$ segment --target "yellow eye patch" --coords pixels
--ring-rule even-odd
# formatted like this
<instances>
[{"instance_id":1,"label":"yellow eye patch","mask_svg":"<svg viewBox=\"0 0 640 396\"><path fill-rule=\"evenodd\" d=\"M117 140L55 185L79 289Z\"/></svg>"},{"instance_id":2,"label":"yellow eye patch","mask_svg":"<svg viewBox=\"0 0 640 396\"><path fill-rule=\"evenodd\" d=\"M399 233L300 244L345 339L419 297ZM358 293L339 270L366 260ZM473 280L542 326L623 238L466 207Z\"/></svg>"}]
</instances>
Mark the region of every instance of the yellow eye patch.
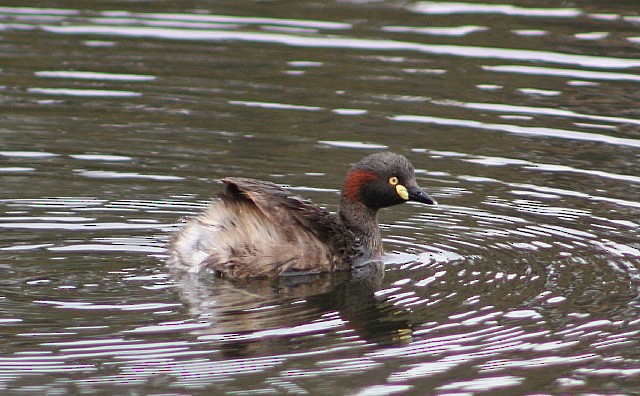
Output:
<instances>
[{"instance_id":1,"label":"yellow eye patch","mask_svg":"<svg viewBox=\"0 0 640 396\"><path fill-rule=\"evenodd\" d=\"M403 185L397 184L395 187L396 191L398 195L399 196L406 201L407 200L409 200L409 194L407 190Z\"/></svg>"},{"instance_id":2,"label":"yellow eye patch","mask_svg":"<svg viewBox=\"0 0 640 396\"><path fill-rule=\"evenodd\" d=\"M394 176L393 176L389 178L389 184L393 185L391 186L396 186L399 182L398 178Z\"/></svg>"}]
</instances>

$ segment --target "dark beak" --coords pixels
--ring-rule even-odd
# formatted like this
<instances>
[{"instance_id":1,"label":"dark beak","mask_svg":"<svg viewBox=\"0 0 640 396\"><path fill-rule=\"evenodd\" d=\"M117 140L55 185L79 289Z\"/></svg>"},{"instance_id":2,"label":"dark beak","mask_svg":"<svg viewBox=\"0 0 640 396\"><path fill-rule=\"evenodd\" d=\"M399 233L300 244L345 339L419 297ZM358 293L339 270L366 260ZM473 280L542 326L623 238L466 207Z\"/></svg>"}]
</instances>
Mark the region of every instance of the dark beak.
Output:
<instances>
[{"instance_id":1,"label":"dark beak","mask_svg":"<svg viewBox=\"0 0 640 396\"><path fill-rule=\"evenodd\" d=\"M427 204L437 205L436 200L418 186L414 186L407 188L409 195L409 200L415 201Z\"/></svg>"}]
</instances>

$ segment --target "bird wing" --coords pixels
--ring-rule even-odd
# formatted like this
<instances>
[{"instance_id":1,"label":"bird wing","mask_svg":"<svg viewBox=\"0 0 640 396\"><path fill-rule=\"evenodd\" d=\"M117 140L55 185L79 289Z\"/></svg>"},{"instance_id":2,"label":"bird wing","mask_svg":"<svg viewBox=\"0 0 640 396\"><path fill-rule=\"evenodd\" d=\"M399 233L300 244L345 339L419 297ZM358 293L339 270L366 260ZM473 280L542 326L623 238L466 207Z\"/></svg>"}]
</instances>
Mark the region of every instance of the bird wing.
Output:
<instances>
[{"instance_id":1,"label":"bird wing","mask_svg":"<svg viewBox=\"0 0 640 396\"><path fill-rule=\"evenodd\" d=\"M281 225L282 231L288 237L293 237L300 231L299 227L314 235L323 242L328 243L331 239L340 229L336 216L310 201L292 193L284 188L274 183L249 178L229 177L221 180L225 185L225 190L223 194L231 194L237 197L238 195L253 202L273 223Z\"/></svg>"},{"instance_id":2,"label":"bird wing","mask_svg":"<svg viewBox=\"0 0 640 396\"><path fill-rule=\"evenodd\" d=\"M189 262L182 257L191 258L190 269L211 268L224 277L234 278L258 277L294 273L310 273L348 269L341 255L341 250L335 243L340 227L337 216L273 183L246 178L229 177L222 180L225 186L223 191L204 214L189 223L180 234L187 236L193 235L197 245L189 244L187 238L179 239L173 246L184 246L183 253L177 249L175 262ZM194 266L192 261L199 261Z\"/></svg>"}]
</instances>

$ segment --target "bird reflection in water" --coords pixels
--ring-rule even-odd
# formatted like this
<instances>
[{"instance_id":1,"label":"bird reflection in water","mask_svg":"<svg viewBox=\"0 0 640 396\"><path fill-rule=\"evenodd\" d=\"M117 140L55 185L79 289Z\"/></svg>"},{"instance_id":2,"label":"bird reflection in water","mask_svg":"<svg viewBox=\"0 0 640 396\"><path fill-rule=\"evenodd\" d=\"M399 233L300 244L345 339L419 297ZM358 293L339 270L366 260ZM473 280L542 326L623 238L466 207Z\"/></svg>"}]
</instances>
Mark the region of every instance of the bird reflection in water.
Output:
<instances>
[{"instance_id":1,"label":"bird reflection in water","mask_svg":"<svg viewBox=\"0 0 640 396\"><path fill-rule=\"evenodd\" d=\"M348 272L324 273L309 275L285 276L247 281L233 281L221 279L206 271L198 274L186 273L175 274L179 291L193 318L210 324L194 332L201 340L220 341L222 353L227 357L250 356L277 352L281 349L289 350L296 337L316 336L320 334L351 338L355 334L362 342L386 345L410 342L414 325L410 320L407 310L396 306L385 298L376 296L375 292L380 289L384 273L384 265L379 260L365 264Z\"/></svg>"}]
</instances>

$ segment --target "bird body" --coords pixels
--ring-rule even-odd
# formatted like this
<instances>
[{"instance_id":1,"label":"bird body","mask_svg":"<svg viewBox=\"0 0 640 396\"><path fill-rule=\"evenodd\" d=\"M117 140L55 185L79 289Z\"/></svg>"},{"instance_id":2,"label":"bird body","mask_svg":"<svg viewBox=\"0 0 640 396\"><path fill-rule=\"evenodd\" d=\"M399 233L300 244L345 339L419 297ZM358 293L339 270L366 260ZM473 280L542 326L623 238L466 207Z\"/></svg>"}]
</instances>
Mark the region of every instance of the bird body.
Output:
<instances>
[{"instance_id":1,"label":"bird body","mask_svg":"<svg viewBox=\"0 0 640 396\"><path fill-rule=\"evenodd\" d=\"M331 213L273 183L248 178L230 177L222 179L223 190L203 214L192 219L173 237L170 248L170 263L174 268L194 272L207 268L214 270L219 276L233 279L348 270L361 263L380 257L383 251L381 236L377 220L377 210L410 200L434 204L434 200L417 186L412 165L401 155L385 152L369 155L353 166L344 181L339 213Z\"/></svg>"}]
</instances>

